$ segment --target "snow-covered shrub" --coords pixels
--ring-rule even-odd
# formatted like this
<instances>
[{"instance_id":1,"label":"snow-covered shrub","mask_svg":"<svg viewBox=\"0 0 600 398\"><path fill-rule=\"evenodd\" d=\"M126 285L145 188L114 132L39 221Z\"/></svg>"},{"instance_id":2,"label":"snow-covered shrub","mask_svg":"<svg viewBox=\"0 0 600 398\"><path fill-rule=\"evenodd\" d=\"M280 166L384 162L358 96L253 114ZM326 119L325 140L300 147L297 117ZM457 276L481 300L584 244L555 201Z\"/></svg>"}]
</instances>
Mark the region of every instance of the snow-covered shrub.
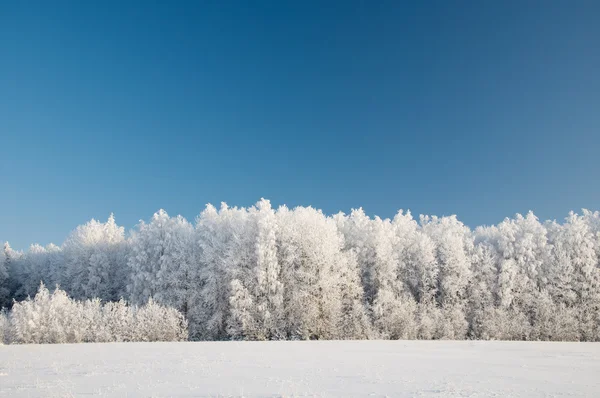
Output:
<instances>
[{"instance_id":1,"label":"snow-covered shrub","mask_svg":"<svg viewBox=\"0 0 600 398\"><path fill-rule=\"evenodd\" d=\"M151 300L144 306L129 306L123 300L104 304L98 299L79 301L70 299L63 290L57 289L51 293L42 283L34 299L29 298L20 302L15 302L8 316L2 315L0 322L0 330L7 329L8 342L20 344L42 344L65 343L140 341L179 341L187 339L187 323L181 313L175 309L157 304Z\"/></svg>"},{"instance_id":2,"label":"snow-covered shrub","mask_svg":"<svg viewBox=\"0 0 600 398\"><path fill-rule=\"evenodd\" d=\"M133 341L181 341L187 339L187 322L181 313L173 308L160 305L150 298L146 305L138 307L133 307Z\"/></svg>"}]
</instances>

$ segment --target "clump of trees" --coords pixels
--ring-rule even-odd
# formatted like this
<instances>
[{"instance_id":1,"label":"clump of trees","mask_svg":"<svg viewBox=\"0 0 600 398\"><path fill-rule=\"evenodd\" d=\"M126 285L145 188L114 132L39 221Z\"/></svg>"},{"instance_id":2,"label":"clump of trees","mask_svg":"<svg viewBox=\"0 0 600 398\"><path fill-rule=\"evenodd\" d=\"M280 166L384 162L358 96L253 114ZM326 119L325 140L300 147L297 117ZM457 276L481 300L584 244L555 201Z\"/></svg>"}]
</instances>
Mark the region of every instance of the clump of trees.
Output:
<instances>
[{"instance_id":1,"label":"clump of trees","mask_svg":"<svg viewBox=\"0 0 600 398\"><path fill-rule=\"evenodd\" d=\"M76 229L61 246L33 246L26 252L13 251L7 243L0 257L0 305L10 308L13 301L32 296L41 281L50 286L59 285L71 298L117 306L121 297L138 306L151 302L178 310L189 323L189 337L194 340L355 339L488 339L600 341L600 213L584 210L582 214L570 213L563 223L541 222L531 213L472 230L454 217L422 216L415 220L409 212L400 211L392 220L367 216L362 209L330 216L310 207L274 209L266 199L249 208L208 205L192 224L180 216L172 217L162 210L127 235L111 216L105 224L94 220Z\"/></svg>"},{"instance_id":2,"label":"clump of trees","mask_svg":"<svg viewBox=\"0 0 600 398\"><path fill-rule=\"evenodd\" d=\"M80 301L69 298L65 292L58 288L51 293L42 283L35 297L19 302L15 302L10 312L0 313L0 340L7 343L26 344L76 343L91 342L128 342L179 341L187 339L187 323L183 315L173 308L160 305L150 299L147 304L140 306L130 306L123 300L103 303L97 298Z\"/></svg>"}]
</instances>

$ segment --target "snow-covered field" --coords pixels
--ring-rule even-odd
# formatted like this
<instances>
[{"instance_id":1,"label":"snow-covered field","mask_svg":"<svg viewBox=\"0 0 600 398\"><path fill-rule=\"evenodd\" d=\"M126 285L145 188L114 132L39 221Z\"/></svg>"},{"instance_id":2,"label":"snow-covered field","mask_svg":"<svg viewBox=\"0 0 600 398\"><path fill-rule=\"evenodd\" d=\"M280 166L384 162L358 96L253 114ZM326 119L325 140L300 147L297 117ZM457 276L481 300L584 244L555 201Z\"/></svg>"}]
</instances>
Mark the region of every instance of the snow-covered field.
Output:
<instances>
[{"instance_id":1,"label":"snow-covered field","mask_svg":"<svg viewBox=\"0 0 600 398\"><path fill-rule=\"evenodd\" d=\"M74 396L129 397L263 397L321 396L325 397L378 396L402 397L425 396L471 397L488 396L501 397L600 396L600 344L585 343L435 341L340 341L336 342L221 342L199 343L118 343L104 344L0 346L0 397L70 397Z\"/></svg>"}]
</instances>

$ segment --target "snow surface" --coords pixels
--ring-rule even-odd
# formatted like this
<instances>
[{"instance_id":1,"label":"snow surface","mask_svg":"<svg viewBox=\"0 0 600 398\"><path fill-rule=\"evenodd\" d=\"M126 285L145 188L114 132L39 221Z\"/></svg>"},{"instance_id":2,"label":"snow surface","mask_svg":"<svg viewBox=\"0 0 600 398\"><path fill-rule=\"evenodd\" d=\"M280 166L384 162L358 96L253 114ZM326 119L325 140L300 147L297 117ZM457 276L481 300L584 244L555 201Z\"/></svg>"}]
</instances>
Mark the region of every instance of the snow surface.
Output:
<instances>
[{"instance_id":1,"label":"snow surface","mask_svg":"<svg viewBox=\"0 0 600 398\"><path fill-rule=\"evenodd\" d=\"M500 342L468 341L299 341L295 342L197 342L175 343L116 343L100 344L0 346L0 397L61 397L84 396L119 397L274 397L308 396L329 397L379 396L404 397L424 396L447 397L500 397L521 396L525 397L600 396L600 343Z\"/></svg>"}]
</instances>

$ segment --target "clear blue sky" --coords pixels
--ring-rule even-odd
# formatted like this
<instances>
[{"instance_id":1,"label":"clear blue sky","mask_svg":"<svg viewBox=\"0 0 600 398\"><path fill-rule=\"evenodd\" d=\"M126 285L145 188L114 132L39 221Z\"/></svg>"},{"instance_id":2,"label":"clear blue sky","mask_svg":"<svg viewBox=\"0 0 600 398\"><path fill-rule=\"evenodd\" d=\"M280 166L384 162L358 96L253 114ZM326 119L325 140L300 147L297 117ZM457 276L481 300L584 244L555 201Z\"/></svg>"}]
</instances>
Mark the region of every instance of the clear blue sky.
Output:
<instances>
[{"instance_id":1,"label":"clear blue sky","mask_svg":"<svg viewBox=\"0 0 600 398\"><path fill-rule=\"evenodd\" d=\"M542 219L562 219L570 209L600 209L600 2L594 1L381 1L250 1L136 2L118 1L3 1L0 7L0 238L24 249L31 243L61 243L70 230L92 218L106 219L110 212L128 229L160 208L193 219L208 202L248 206L264 196L276 204L311 205L330 213L362 206L369 214L390 217L400 208L428 214L457 214L468 226L496 223L513 214L532 210Z\"/></svg>"}]
</instances>

